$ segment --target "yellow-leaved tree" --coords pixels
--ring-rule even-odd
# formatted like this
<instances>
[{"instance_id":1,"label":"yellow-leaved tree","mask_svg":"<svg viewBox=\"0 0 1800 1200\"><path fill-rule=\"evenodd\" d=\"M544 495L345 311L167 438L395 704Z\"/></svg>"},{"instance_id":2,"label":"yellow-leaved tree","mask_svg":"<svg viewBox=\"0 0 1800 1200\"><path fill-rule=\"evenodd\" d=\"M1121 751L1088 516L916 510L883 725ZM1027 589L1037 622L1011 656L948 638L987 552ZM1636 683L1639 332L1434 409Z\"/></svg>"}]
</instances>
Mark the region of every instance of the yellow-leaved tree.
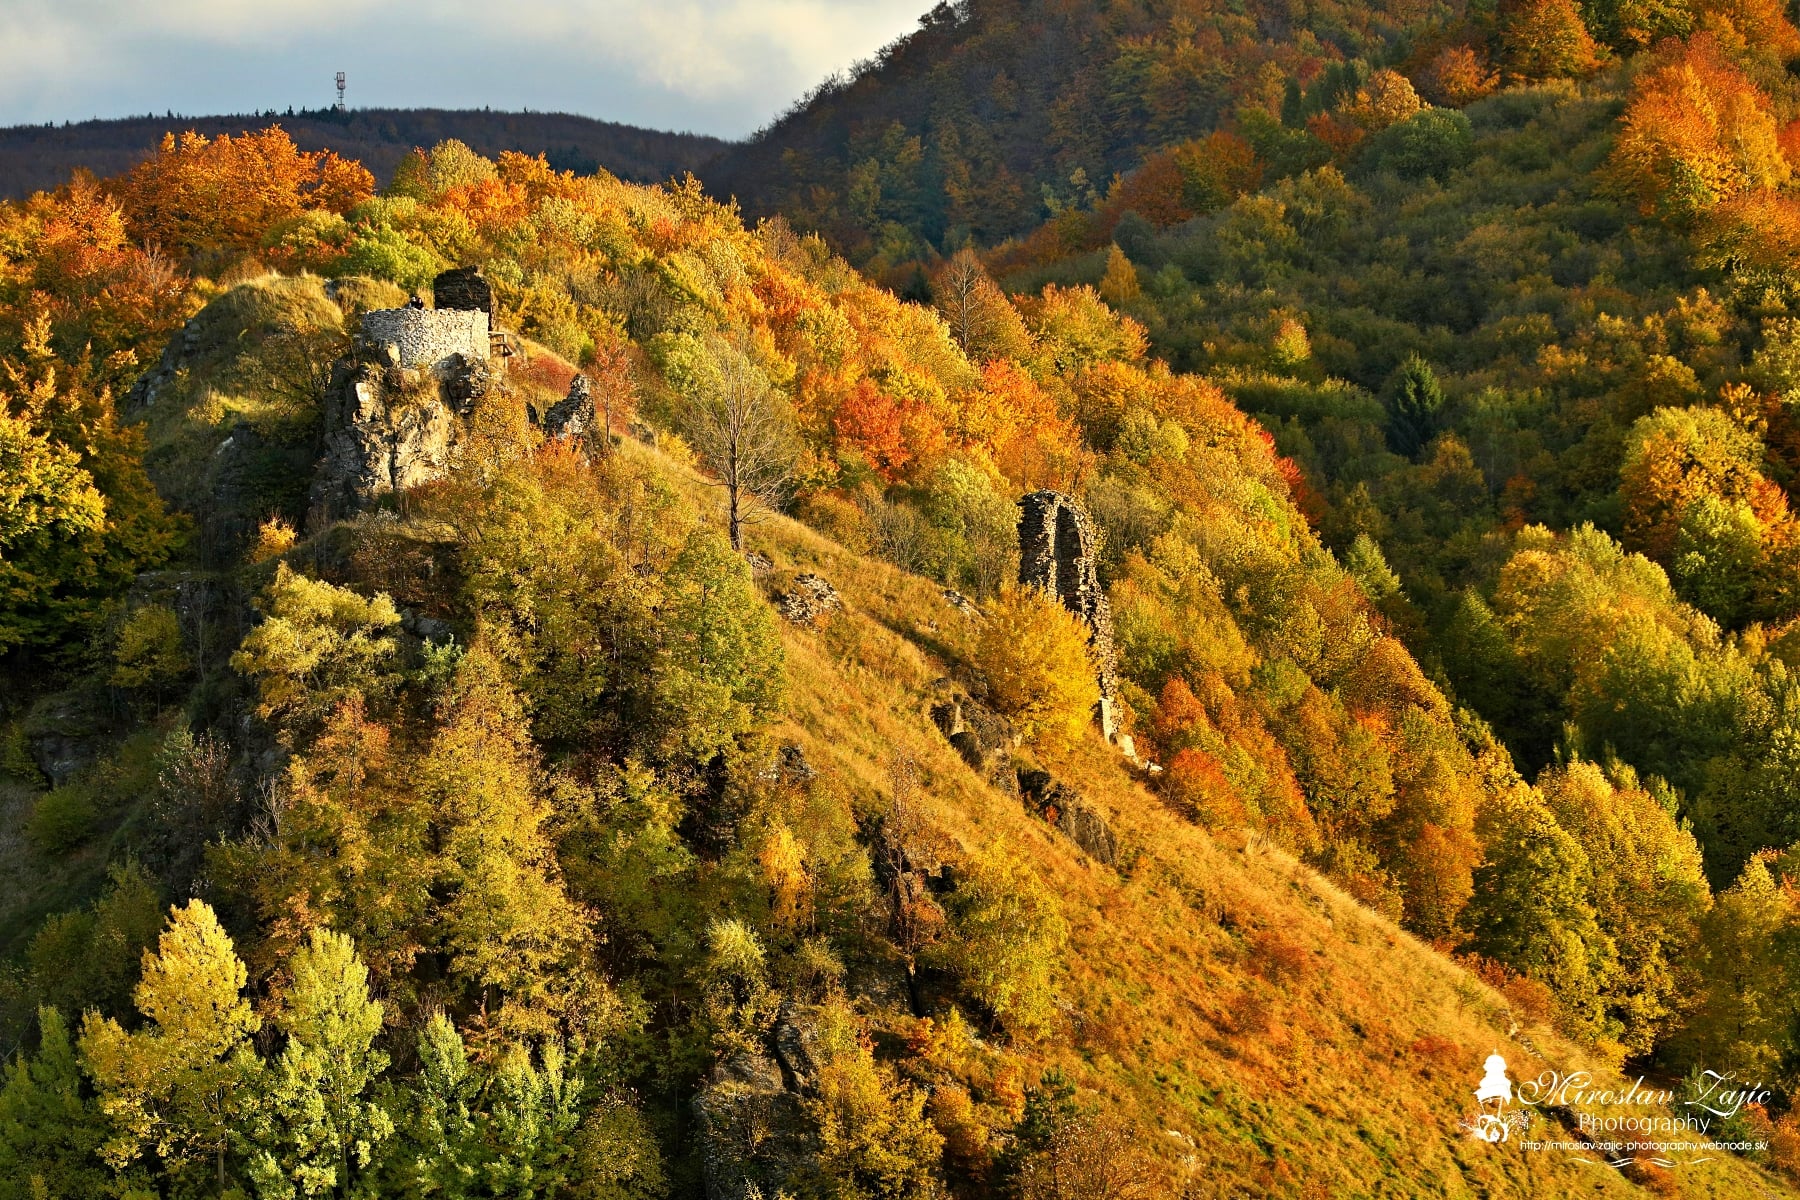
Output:
<instances>
[{"instance_id":1,"label":"yellow-leaved tree","mask_svg":"<svg viewBox=\"0 0 1800 1200\"><path fill-rule=\"evenodd\" d=\"M123 1169L150 1152L171 1181L190 1180L212 1163L221 1192L225 1185L225 1155L243 1108L242 1086L257 1064L249 1040L261 1024L242 992L248 972L209 905L195 898L183 908L173 908L155 954L145 951L142 977L132 997L146 1023L129 1033L115 1020L90 1011L83 1023L79 1044L83 1061L97 1088L101 1108L113 1127L99 1154L115 1168Z\"/></svg>"},{"instance_id":2,"label":"yellow-leaved tree","mask_svg":"<svg viewBox=\"0 0 1800 1200\"><path fill-rule=\"evenodd\" d=\"M1021 736L1030 743L1066 744L1079 737L1099 701L1098 679L1089 647L1089 629L1079 618L1041 590L1028 587L1006 588L986 606L987 617L974 650L975 663L986 679L989 701L1013 721Z\"/></svg>"}]
</instances>

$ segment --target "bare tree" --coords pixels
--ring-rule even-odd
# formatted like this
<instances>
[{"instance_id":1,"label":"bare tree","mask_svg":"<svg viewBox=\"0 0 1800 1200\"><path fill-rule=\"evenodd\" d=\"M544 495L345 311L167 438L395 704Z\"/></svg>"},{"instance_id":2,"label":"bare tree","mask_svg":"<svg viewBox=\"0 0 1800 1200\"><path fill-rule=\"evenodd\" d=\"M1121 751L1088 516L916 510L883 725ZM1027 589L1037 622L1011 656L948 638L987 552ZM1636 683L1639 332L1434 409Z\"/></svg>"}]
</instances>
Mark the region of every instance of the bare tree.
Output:
<instances>
[{"instance_id":1,"label":"bare tree","mask_svg":"<svg viewBox=\"0 0 1800 1200\"><path fill-rule=\"evenodd\" d=\"M695 387L689 401L686 425L691 445L727 493L728 531L733 548L742 551L742 526L754 518L754 504L776 507L785 500L792 480L797 445L788 404L744 349L720 337L709 342L710 372Z\"/></svg>"},{"instance_id":2,"label":"bare tree","mask_svg":"<svg viewBox=\"0 0 1800 1200\"><path fill-rule=\"evenodd\" d=\"M919 797L919 771L913 759L901 753L889 763L892 799L873 846L877 876L882 881L888 906L889 935L903 956L911 1008L916 1016L924 1015L918 990L917 968L920 957L946 933L946 917L930 891L929 878L940 873L949 848L946 840L929 821Z\"/></svg>"},{"instance_id":3,"label":"bare tree","mask_svg":"<svg viewBox=\"0 0 1800 1200\"><path fill-rule=\"evenodd\" d=\"M966 353L970 353L972 345L981 337L985 323L982 294L985 286L992 286L979 258L972 249L965 247L954 255L941 272L936 282L937 304L949 324L953 338Z\"/></svg>"}]
</instances>

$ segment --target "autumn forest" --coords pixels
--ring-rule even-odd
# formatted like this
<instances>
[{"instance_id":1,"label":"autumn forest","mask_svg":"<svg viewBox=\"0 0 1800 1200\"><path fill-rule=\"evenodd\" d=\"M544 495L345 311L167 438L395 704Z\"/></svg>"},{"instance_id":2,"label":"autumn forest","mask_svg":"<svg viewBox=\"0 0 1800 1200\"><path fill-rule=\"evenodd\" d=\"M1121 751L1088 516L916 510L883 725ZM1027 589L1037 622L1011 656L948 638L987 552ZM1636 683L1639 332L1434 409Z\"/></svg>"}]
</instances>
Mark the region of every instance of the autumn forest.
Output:
<instances>
[{"instance_id":1,"label":"autumn forest","mask_svg":"<svg viewBox=\"0 0 1800 1200\"><path fill-rule=\"evenodd\" d=\"M366 1197L815 1200L1795 1194L1800 1158L1800 28L1770 0L1319 0L964 0L692 170L656 186L447 138L382 172L267 123L213 135L177 127L129 168L0 205L0 1200ZM1666 1089L1645 1115L1699 1111L1721 1077L1754 1091L1677 1151L1527 1150L1523 1138L1582 1138L1583 1102L1523 1111L1517 1141L1470 1136L1484 1057L1499 1052L1518 1081L1556 1070ZM1093 594L1034 586L1020 500L1052 493L1076 513ZM477 341L423 367L369 331L447 313L476 318Z\"/></svg>"}]
</instances>

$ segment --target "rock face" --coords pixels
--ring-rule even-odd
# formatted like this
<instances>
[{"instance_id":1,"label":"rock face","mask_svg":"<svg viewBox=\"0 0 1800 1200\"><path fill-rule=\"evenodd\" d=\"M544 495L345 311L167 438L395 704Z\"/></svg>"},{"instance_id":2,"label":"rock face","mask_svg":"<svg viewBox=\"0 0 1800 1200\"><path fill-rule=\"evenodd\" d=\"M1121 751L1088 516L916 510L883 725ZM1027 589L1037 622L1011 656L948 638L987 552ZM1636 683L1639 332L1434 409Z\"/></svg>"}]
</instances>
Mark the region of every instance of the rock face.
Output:
<instances>
[{"instance_id":1,"label":"rock face","mask_svg":"<svg viewBox=\"0 0 1800 1200\"><path fill-rule=\"evenodd\" d=\"M482 359L469 359L458 353L447 362L443 383L444 396L460 416L467 416L472 412L476 401L486 394L491 384L489 361Z\"/></svg>"},{"instance_id":2,"label":"rock face","mask_svg":"<svg viewBox=\"0 0 1800 1200\"><path fill-rule=\"evenodd\" d=\"M804 1122L797 1094L787 1088L779 1062L766 1055L741 1051L720 1063L691 1105L698 1129L706 1199L711 1200L747 1200L752 1196L771 1194L805 1153Z\"/></svg>"},{"instance_id":3,"label":"rock face","mask_svg":"<svg viewBox=\"0 0 1800 1200\"><path fill-rule=\"evenodd\" d=\"M361 335L378 348L378 356L401 369L428 370L442 378L452 368L454 359L487 361L489 354L489 319L486 312L477 310L407 308L372 310L362 315Z\"/></svg>"},{"instance_id":4,"label":"rock face","mask_svg":"<svg viewBox=\"0 0 1800 1200\"><path fill-rule=\"evenodd\" d=\"M1022 512L1018 528L1021 557L1019 583L1038 588L1053 596L1090 626L1090 642L1098 667L1100 698L1095 717L1108 741L1117 741L1119 688L1109 603L1098 579L1099 536L1088 513L1070 496L1048 490L1028 494L1018 502Z\"/></svg>"},{"instance_id":5,"label":"rock face","mask_svg":"<svg viewBox=\"0 0 1800 1200\"><path fill-rule=\"evenodd\" d=\"M1119 849L1116 837L1104 815L1073 788L1055 779L1047 771L1026 769L1018 774L1019 790L1026 804L1047 822L1058 829L1095 860L1109 866L1117 866Z\"/></svg>"},{"instance_id":6,"label":"rock face","mask_svg":"<svg viewBox=\"0 0 1800 1200\"><path fill-rule=\"evenodd\" d=\"M1013 729L1006 719L968 696L946 686L941 686L942 697L931 705L930 714L932 721L970 767L1003 791L1016 792L1016 780L1012 767L1012 754L1016 741Z\"/></svg>"},{"instance_id":7,"label":"rock face","mask_svg":"<svg viewBox=\"0 0 1800 1200\"><path fill-rule=\"evenodd\" d=\"M439 310L477 311L492 315L492 290L478 266L447 270L436 277L433 284L434 305Z\"/></svg>"},{"instance_id":8,"label":"rock face","mask_svg":"<svg viewBox=\"0 0 1800 1200\"><path fill-rule=\"evenodd\" d=\"M795 577L791 588L778 594L775 598L776 607L788 620L801 625L815 625L819 616L842 609L841 600L830 583L816 574L806 573Z\"/></svg>"},{"instance_id":9,"label":"rock face","mask_svg":"<svg viewBox=\"0 0 1800 1200\"><path fill-rule=\"evenodd\" d=\"M384 496L400 493L439 478L446 470L461 424L437 386L418 386L402 372L397 380L367 362L341 360L335 365L323 407L324 447L310 495L311 508L332 520L377 503Z\"/></svg>"},{"instance_id":10,"label":"rock face","mask_svg":"<svg viewBox=\"0 0 1800 1200\"><path fill-rule=\"evenodd\" d=\"M156 366L139 377L127 393L126 408L151 405L155 403L161 390L174 381L184 360L195 354L200 346L200 316L196 315L185 323L180 333L171 338Z\"/></svg>"},{"instance_id":11,"label":"rock face","mask_svg":"<svg viewBox=\"0 0 1800 1200\"><path fill-rule=\"evenodd\" d=\"M566 397L550 408L544 419L543 428L548 436L558 439L580 439L596 426L596 413L591 382L585 374L576 374L572 380Z\"/></svg>"}]
</instances>

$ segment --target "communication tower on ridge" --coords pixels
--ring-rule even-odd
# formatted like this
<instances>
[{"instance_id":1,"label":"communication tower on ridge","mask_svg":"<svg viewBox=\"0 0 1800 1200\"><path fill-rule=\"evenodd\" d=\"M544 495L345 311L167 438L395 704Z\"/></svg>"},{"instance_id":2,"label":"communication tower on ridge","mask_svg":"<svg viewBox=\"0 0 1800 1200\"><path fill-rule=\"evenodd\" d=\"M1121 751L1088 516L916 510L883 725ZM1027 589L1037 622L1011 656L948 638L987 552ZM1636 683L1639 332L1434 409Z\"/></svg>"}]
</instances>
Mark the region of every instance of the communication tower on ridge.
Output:
<instances>
[{"instance_id":1,"label":"communication tower on ridge","mask_svg":"<svg viewBox=\"0 0 1800 1200\"><path fill-rule=\"evenodd\" d=\"M335 107L335 111L341 112L345 111L346 72L338 71L336 77L337 101Z\"/></svg>"}]
</instances>

